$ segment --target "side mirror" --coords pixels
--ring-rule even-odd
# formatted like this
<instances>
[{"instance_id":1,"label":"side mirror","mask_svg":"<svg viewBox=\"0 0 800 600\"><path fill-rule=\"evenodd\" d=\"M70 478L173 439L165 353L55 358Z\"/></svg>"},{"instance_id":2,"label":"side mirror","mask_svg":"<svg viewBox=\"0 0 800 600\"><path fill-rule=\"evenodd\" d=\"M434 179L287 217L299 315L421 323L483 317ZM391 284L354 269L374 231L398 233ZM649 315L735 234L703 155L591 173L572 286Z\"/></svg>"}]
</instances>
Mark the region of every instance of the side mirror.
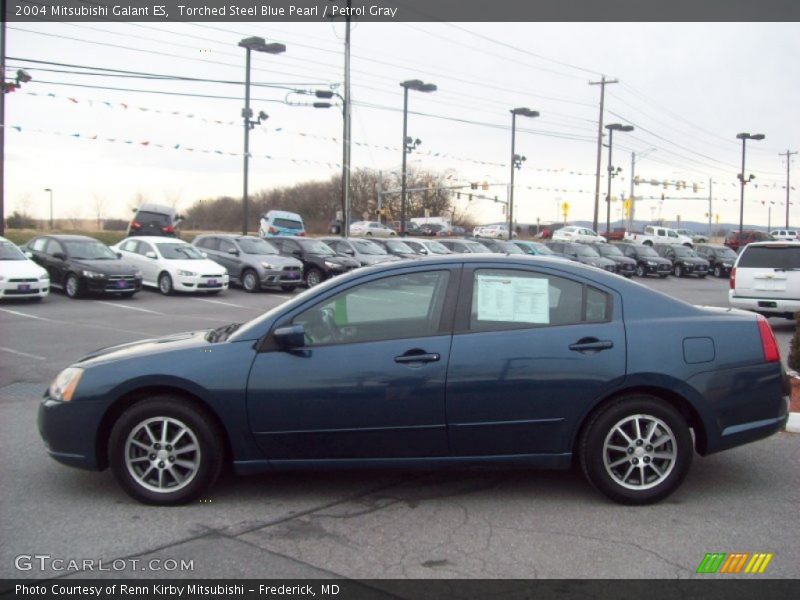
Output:
<instances>
[{"instance_id":1,"label":"side mirror","mask_svg":"<svg viewBox=\"0 0 800 600\"><path fill-rule=\"evenodd\" d=\"M349 256L354 256L355 254L354 250L350 248L347 248L343 250L343 253Z\"/></svg>"},{"instance_id":2,"label":"side mirror","mask_svg":"<svg viewBox=\"0 0 800 600\"><path fill-rule=\"evenodd\" d=\"M303 325L291 325L276 329L273 334L277 343L281 349L286 350L303 347L305 344L305 333Z\"/></svg>"},{"instance_id":3,"label":"side mirror","mask_svg":"<svg viewBox=\"0 0 800 600\"><path fill-rule=\"evenodd\" d=\"M237 256L239 255L239 251L235 248L230 248L228 251L228 253L232 255ZM204 255L205 257L205 253L201 253Z\"/></svg>"},{"instance_id":4,"label":"side mirror","mask_svg":"<svg viewBox=\"0 0 800 600\"><path fill-rule=\"evenodd\" d=\"M25 249L24 254L28 259L32 259L34 255L30 251L26 250Z\"/></svg>"},{"instance_id":5,"label":"side mirror","mask_svg":"<svg viewBox=\"0 0 800 600\"><path fill-rule=\"evenodd\" d=\"M205 252L200 252L201 256L204 258L208 258L208 254ZM238 253L238 251L234 251L236 252L237 255Z\"/></svg>"},{"instance_id":6,"label":"side mirror","mask_svg":"<svg viewBox=\"0 0 800 600\"><path fill-rule=\"evenodd\" d=\"M118 259L121 259L122 257L122 253L120 251L116 251L115 253Z\"/></svg>"},{"instance_id":7,"label":"side mirror","mask_svg":"<svg viewBox=\"0 0 800 600\"><path fill-rule=\"evenodd\" d=\"M156 259L157 257L155 252L153 251L149 251L144 255L148 258L152 259Z\"/></svg>"},{"instance_id":8,"label":"side mirror","mask_svg":"<svg viewBox=\"0 0 800 600\"><path fill-rule=\"evenodd\" d=\"M299 250L292 250L291 253L293 256L298 257L298 258L302 256L302 252Z\"/></svg>"},{"instance_id":9,"label":"side mirror","mask_svg":"<svg viewBox=\"0 0 800 600\"><path fill-rule=\"evenodd\" d=\"M57 259L60 260L66 260L66 257L64 253L60 252L57 252L52 255L52 256Z\"/></svg>"}]
</instances>

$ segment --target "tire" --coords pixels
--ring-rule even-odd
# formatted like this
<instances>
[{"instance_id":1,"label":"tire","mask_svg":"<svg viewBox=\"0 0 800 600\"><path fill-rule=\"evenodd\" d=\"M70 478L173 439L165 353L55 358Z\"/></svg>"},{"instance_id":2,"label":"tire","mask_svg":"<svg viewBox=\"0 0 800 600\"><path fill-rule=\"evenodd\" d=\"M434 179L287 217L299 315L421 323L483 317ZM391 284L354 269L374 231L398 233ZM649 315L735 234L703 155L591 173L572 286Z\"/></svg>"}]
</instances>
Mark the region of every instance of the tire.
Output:
<instances>
[{"instance_id":1,"label":"tire","mask_svg":"<svg viewBox=\"0 0 800 600\"><path fill-rule=\"evenodd\" d=\"M81 297L82 293L80 282L78 278L75 274L69 274L66 279L64 285L64 292L69 298L74 299Z\"/></svg>"},{"instance_id":2,"label":"tire","mask_svg":"<svg viewBox=\"0 0 800 600\"><path fill-rule=\"evenodd\" d=\"M653 503L665 498L679 486L688 472L693 458L693 447L691 433L685 421L675 408L659 398L647 395L624 396L605 406L590 417L579 439L579 456L582 469L590 483L612 500L625 504L637 505Z\"/></svg>"},{"instance_id":3,"label":"tire","mask_svg":"<svg viewBox=\"0 0 800 600\"><path fill-rule=\"evenodd\" d=\"M159 290L163 295L168 296L174 293L173 283L171 277L168 273L164 272L159 275L158 282L158 286Z\"/></svg>"},{"instance_id":4,"label":"tire","mask_svg":"<svg viewBox=\"0 0 800 600\"><path fill-rule=\"evenodd\" d=\"M306 283L309 288L314 287L326 279L324 275L317 267L312 267L306 274Z\"/></svg>"},{"instance_id":5,"label":"tire","mask_svg":"<svg viewBox=\"0 0 800 600\"><path fill-rule=\"evenodd\" d=\"M281 290L285 292L294 292L297 286L295 285L281 285Z\"/></svg>"},{"instance_id":6,"label":"tire","mask_svg":"<svg viewBox=\"0 0 800 600\"><path fill-rule=\"evenodd\" d=\"M679 278L684 276L684 274L682 266L678 264L677 263L674 267L674 275Z\"/></svg>"},{"instance_id":7,"label":"tire","mask_svg":"<svg viewBox=\"0 0 800 600\"><path fill-rule=\"evenodd\" d=\"M720 278L724 277L724 270L719 265L715 265L713 269L713 273L715 277Z\"/></svg>"},{"instance_id":8,"label":"tire","mask_svg":"<svg viewBox=\"0 0 800 600\"><path fill-rule=\"evenodd\" d=\"M371 237L372 235L372 233L371 232L367 232L365 235L365 237Z\"/></svg>"},{"instance_id":9,"label":"tire","mask_svg":"<svg viewBox=\"0 0 800 600\"><path fill-rule=\"evenodd\" d=\"M250 293L258 292L260 289L260 281L257 274L254 270L250 269L246 269L242 274L241 279L243 289L247 292Z\"/></svg>"},{"instance_id":10,"label":"tire","mask_svg":"<svg viewBox=\"0 0 800 600\"><path fill-rule=\"evenodd\" d=\"M647 276L646 271L643 265L639 264L637 264L636 269L636 275L643 278Z\"/></svg>"},{"instance_id":11,"label":"tire","mask_svg":"<svg viewBox=\"0 0 800 600\"><path fill-rule=\"evenodd\" d=\"M646 245L651 247L653 246L653 242L649 240L647 240L643 242L643 245Z\"/></svg>"},{"instance_id":12,"label":"tire","mask_svg":"<svg viewBox=\"0 0 800 600\"><path fill-rule=\"evenodd\" d=\"M110 435L108 453L111 470L122 488L133 498L146 504L163 505L185 504L195 499L212 486L218 477L223 466L224 450L221 432L208 414L183 399L167 395L159 395L138 402L126 410L115 422Z\"/></svg>"}]
</instances>

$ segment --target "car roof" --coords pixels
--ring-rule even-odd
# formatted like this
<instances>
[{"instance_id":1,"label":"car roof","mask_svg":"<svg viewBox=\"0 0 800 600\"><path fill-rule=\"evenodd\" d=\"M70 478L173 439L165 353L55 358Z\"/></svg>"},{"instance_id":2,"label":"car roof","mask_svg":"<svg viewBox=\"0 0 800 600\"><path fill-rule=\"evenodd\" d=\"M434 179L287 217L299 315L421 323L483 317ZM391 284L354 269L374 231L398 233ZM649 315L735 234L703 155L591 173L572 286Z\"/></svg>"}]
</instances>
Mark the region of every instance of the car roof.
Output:
<instances>
[{"instance_id":1,"label":"car roof","mask_svg":"<svg viewBox=\"0 0 800 600\"><path fill-rule=\"evenodd\" d=\"M102 243L95 238L88 236L79 235L71 234L47 234L36 237L43 237L52 238L61 241L94 241Z\"/></svg>"},{"instance_id":2,"label":"car roof","mask_svg":"<svg viewBox=\"0 0 800 600\"><path fill-rule=\"evenodd\" d=\"M189 243L178 238L166 236L130 236L120 241L132 240L152 242L153 243L159 242L182 243L187 244Z\"/></svg>"}]
</instances>

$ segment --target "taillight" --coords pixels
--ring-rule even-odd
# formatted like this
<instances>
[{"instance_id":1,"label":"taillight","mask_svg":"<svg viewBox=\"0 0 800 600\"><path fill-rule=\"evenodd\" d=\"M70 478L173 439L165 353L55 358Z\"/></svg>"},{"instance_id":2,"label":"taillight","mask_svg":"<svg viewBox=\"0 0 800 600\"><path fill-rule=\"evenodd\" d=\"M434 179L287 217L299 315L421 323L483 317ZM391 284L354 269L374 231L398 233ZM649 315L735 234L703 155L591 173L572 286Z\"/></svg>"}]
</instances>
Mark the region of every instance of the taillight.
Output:
<instances>
[{"instance_id":1,"label":"taillight","mask_svg":"<svg viewBox=\"0 0 800 600\"><path fill-rule=\"evenodd\" d=\"M732 268L730 272L729 284L730 290L734 290L736 286L736 268Z\"/></svg>"},{"instance_id":2,"label":"taillight","mask_svg":"<svg viewBox=\"0 0 800 600\"><path fill-rule=\"evenodd\" d=\"M268 230L269 233L273 234L277 234L278 232L276 228L271 226L270 226Z\"/></svg>"},{"instance_id":3,"label":"taillight","mask_svg":"<svg viewBox=\"0 0 800 600\"><path fill-rule=\"evenodd\" d=\"M174 233L174 228L171 226L164 226L166 227L162 227L162 232L165 233Z\"/></svg>"},{"instance_id":4,"label":"taillight","mask_svg":"<svg viewBox=\"0 0 800 600\"><path fill-rule=\"evenodd\" d=\"M132 221L130 226L132 229L137 230L141 228L141 223L140 225L136 220Z\"/></svg>"},{"instance_id":5,"label":"taillight","mask_svg":"<svg viewBox=\"0 0 800 600\"><path fill-rule=\"evenodd\" d=\"M761 341L765 363L778 362L780 359L779 351L775 336L765 317L759 315L757 318L757 323Z\"/></svg>"},{"instance_id":6,"label":"taillight","mask_svg":"<svg viewBox=\"0 0 800 600\"><path fill-rule=\"evenodd\" d=\"M304 236L306 235L305 231L301 231L296 235L300 236Z\"/></svg>"}]
</instances>

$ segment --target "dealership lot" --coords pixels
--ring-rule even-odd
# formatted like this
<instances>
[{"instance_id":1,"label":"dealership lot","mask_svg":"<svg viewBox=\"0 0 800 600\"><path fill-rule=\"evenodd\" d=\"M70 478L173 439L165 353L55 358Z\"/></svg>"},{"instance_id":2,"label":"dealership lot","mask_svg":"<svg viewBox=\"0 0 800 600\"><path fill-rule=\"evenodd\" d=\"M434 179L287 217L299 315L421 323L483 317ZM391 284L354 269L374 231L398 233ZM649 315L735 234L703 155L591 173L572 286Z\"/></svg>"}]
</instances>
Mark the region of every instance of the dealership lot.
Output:
<instances>
[{"instance_id":1,"label":"dealership lot","mask_svg":"<svg viewBox=\"0 0 800 600\"><path fill-rule=\"evenodd\" d=\"M291 297L282 293L247 294L235 289L216 297L165 297L147 290L130 299L92 298L71 301L58 293L38 304L18 302L0 304L0 451L5 458L2 471L0 577L38 577L71 574L52 565L20 571L14 565L20 555L49 554L52 558L103 561L126 559L122 571L93 571L97 575L222 577L691 577L706 552L774 552L767 574L774 577L797 577L800 554L796 541L800 529L792 517L800 488L800 437L783 433L755 444L705 458L697 458L684 487L659 505L632 509L610 503L590 489L578 473L514 471L299 473L225 479L204 502L180 508L147 508L127 498L107 473L88 473L62 467L47 457L35 426L35 409L45 387L58 371L83 354L98 347L176 332L247 320ZM727 280L670 279L647 279L645 284L696 304L727 305ZM193 561L193 571L140 570L152 559ZM792 322L771 319L785 361Z\"/></svg>"}]
</instances>

